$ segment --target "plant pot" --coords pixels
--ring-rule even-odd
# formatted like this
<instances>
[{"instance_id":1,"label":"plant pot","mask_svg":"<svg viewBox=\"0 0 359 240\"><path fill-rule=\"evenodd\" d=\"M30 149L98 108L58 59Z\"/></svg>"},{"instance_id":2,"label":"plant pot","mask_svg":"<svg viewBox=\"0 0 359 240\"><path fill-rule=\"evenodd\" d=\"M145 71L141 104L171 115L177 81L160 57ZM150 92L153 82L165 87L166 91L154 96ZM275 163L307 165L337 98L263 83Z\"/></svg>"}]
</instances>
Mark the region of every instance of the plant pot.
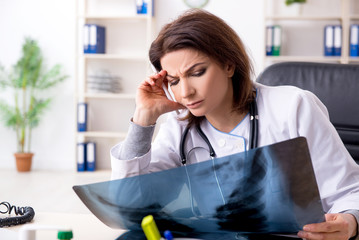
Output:
<instances>
[{"instance_id":1,"label":"plant pot","mask_svg":"<svg viewBox=\"0 0 359 240\"><path fill-rule=\"evenodd\" d=\"M14 155L16 159L16 164L18 172L27 172L31 170L32 161L33 153L14 153Z\"/></svg>"},{"instance_id":2,"label":"plant pot","mask_svg":"<svg viewBox=\"0 0 359 240\"><path fill-rule=\"evenodd\" d=\"M303 5L302 3L292 3L291 5L287 6L286 5L286 9L285 11L286 15L296 17L302 15L302 11Z\"/></svg>"}]
</instances>

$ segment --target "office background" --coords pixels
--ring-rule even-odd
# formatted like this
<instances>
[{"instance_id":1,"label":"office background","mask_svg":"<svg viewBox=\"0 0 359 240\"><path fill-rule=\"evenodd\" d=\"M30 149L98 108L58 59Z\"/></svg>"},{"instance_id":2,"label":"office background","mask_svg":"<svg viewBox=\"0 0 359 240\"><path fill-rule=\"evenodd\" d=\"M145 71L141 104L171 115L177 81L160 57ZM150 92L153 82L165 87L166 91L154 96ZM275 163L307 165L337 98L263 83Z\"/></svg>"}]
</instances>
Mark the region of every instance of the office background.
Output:
<instances>
[{"instance_id":1,"label":"office background","mask_svg":"<svg viewBox=\"0 0 359 240\"><path fill-rule=\"evenodd\" d=\"M57 63L61 64L65 73L70 76L67 80L47 93L54 98L51 106L42 119L39 127L33 130L32 145L32 150L35 154L33 162L32 169L69 170L76 170L76 143L75 139L76 131L75 77L76 71L76 0L0 0L0 64L9 69L19 58L24 37L28 36L38 40L41 49L45 58L46 65L51 66ZM267 23L264 21L265 9L265 0L209 0L208 5L203 8L222 18L237 32L242 39L254 64L255 74L257 75L265 68L265 27ZM155 27L156 33L165 24L174 19L182 12L190 8L181 0L155 0ZM16 150L16 137L13 130L6 128L0 123L0 169L16 169L13 154ZM305 46L305 53L301 51L304 43L300 40L283 46L283 50L290 54L299 55L314 52L318 55L322 54L321 46L323 39L309 31L305 37L307 42L314 42ZM306 6L311 6L312 12L307 12L312 15L316 14L319 8L323 14L338 14L338 0L307 0ZM0 99L11 98L11 93L7 90L0 89ZM295 38L303 37L301 32L295 33L290 34ZM311 31L322 31L322 26ZM115 0L106 0L106 4L117 1ZM283 4L285 0L270 0L279 2ZM309 20L306 24L312 24Z\"/></svg>"},{"instance_id":2,"label":"office background","mask_svg":"<svg viewBox=\"0 0 359 240\"><path fill-rule=\"evenodd\" d=\"M75 1L71 0L30 0L0 0L0 63L7 69L17 61L21 53L21 46L26 35L38 40L48 67L58 63L62 64L64 70L70 77L54 89L50 90L49 94L54 96L51 106L42 119L39 127L33 130L32 149L35 154L32 169L75 169L75 155L76 147L74 143L76 111L74 101L74 85L75 63L76 59L75 52L76 36L75 38L76 7ZM242 0L210 0L205 9L221 17L232 26L243 39L255 63L256 73L262 69L264 45L263 16L263 0L250 1ZM0 124L0 168L9 169L15 169L15 164L13 154L16 150L16 138L14 132ZM188 8L182 0L156 0L155 9L157 31L164 24L175 18L182 12ZM6 99L11 97L9 90L0 89L0 99Z\"/></svg>"}]
</instances>

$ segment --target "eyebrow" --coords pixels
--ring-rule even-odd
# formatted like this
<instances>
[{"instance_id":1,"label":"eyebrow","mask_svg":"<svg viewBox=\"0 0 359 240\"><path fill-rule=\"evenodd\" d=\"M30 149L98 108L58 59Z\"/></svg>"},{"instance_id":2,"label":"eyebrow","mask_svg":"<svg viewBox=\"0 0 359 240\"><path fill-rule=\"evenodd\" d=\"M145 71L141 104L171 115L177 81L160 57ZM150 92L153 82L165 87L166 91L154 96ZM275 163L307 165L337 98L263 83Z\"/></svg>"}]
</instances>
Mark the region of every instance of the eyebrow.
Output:
<instances>
[{"instance_id":1,"label":"eyebrow","mask_svg":"<svg viewBox=\"0 0 359 240\"><path fill-rule=\"evenodd\" d=\"M190 72L193 71L194 68L198 66L207 63L205 62L200 62L198 63L197 63L193 65L189 68L186 70L184 75L186 75ZM175 79L179 77L169 75L168 73L167 76L168 77Z\"/></svg>"}]
</instances>

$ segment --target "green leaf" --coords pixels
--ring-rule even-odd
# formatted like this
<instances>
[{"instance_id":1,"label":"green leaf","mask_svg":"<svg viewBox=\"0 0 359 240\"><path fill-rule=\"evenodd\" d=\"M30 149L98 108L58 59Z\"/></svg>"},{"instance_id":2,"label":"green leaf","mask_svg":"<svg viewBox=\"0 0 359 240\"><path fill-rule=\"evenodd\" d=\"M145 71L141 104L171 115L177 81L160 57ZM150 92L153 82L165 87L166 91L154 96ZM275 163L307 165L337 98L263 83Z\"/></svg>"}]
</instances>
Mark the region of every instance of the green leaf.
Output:
<instances>
[{"instance_id":1,"label":"green leaf","mask_svg":"<svg viewBox=\"0 0 359 240\"><path fill-rule=\"evenodd\" d=\"M60 65L56 65L46 73L44 74L42 78L39 79L36 86L34 86L35 88L40 89L46 89L52 87L69 77L67 76L62 74L61 71L61 67Z\"/></svg>"},{"instance_id":2,"label":"green leaf","mask_svg":"<svg viewBox=\"0 0 359 240\"><path fill-rule=\"evenodd\" d=\"M39 100L32 98L32 102L33 102L32 108L27 112L28 125L29 123L30 128L33 128L39 125L41 115L43 114L46 108L48 108L49 105L51 101L51 99Z\"/></svg>"},{"instance_id":3,"label":"green leaf","mask_svg":"<svg viewBox=\"0 0 359 240\"><path fill-rule=\"evenodd\" d=\"M0 111L2 119L4 122L6 127L10 127L11 128L16 129L17 126L25 124L24 123L22 117L20 114L18 114L15 108L3 102L0 102Z\"/></svg>"}]
</instances>

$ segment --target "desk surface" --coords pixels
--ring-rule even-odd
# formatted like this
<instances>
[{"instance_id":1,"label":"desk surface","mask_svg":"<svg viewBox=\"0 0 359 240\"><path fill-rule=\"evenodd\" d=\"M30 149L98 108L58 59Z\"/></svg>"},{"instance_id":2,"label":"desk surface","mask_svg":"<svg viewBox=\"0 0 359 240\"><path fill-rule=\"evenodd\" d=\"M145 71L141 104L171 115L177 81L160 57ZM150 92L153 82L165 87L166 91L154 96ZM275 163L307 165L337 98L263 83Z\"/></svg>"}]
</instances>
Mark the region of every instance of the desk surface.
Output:
<instances>
[{"instance_id":1,"label":"desk surface","mask_svg":"<svg viewBox=\"0 0 359 240\"><path fill-rule=\"evenodd\" d=\"M48 226L61 226L68 227L72 229L74 235L73 239L76 240L106 239L113 240L126 231L118 229L112 229L105 225L97 219L94 215L90 214L79 214L57 213L43 213L41 212L36 214L32 222L27 224L32 224ZM11 227L0 230L0 239L4 239L2 236L6 234L12 238L7 237L8 240L19 239L17 237L21 227L26 225L19 225ZM57 230L40 230L36 232L36 240L44 240L57 239Z\"/></svg>"}]
</instances>

